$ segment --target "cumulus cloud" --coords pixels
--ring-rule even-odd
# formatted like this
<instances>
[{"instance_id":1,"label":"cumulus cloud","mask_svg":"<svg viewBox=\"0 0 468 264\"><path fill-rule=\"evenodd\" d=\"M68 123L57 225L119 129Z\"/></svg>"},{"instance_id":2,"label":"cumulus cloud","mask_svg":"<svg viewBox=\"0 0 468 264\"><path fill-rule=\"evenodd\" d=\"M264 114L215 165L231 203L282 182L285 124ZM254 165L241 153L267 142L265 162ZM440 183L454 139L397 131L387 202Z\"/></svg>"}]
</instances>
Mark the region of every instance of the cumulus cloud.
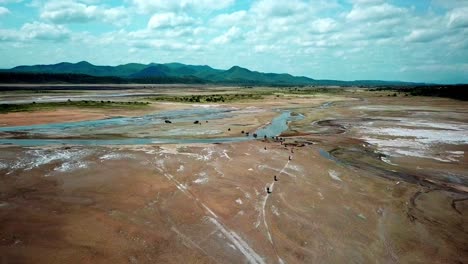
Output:
<instances>
[{"instance_id":1,"label":"cumulus cloud","mask_svg":"<svg viewBox=\"0 0 468 264\"><path fill-rule=\"evenodd\" d=\"M167 12L211 12L217 10L223 9L230 6L234 3L234 0L175 0L171 1L163 0L132 0L133 3L141 13L151 13L164 11Z\"/></svg>"},{"instance_id":2,"label":"cumulus cloud","mask_svg":"<svg viewBox=\"0 0 468 264\"><path fill-rule=\"evenodd\" d=\"M263 16L270 17L283 17L292 16L298 13L301 13L306 10L311 6L307 2L299 0L280 1L270 0L262 0L257 2L253 4L252 10L256 13Z\"/></svg>"},{"instance_id":3,"label":"cumulus cloud","mask_svg":"<svg viewBox=\"0 0 468 264\"><path fill-rule=\"evenodd\" d=\"M453 10L448 13L449 23L448 21L448 26L452 28L467 28L468 26L468 7L464 7L462 8L457 8Z\"/></svg>"},{"instance_id":4,"label":"cumulus cloud","mask_svg":"<svg viewBox=\"0 0 468 264\"><path fill-rule=\"evenodd\" d=\"M319 18L321 19L317 19L311 22L310 27L310 31L316 33L325 33L333 31L337 27L337 23L334 19L328 18Z\"/></svg>"},{"instance_id":5,"label":"cumulus cloud","mask_svg":"<svg viewBox=\"0 0 468 264\"><path fill-rule=\"evenodd\" d=\"M8 8L2 7L0 5L0 17L5 15L10 14L10 10Z\"/></svg>"},{"instance_id":6,"label":"cumulus cloud","mask_svg":"<svg viewBox=\"0 0 468 264\"><path fill-rule=\"evenodd\" d=\"M466 0L432 0L432 4L438 7L440 7L448 9L458 8L463 7L467 7L468 5L468 1Z\"/></svg>"},{"instance_id":7,"label":"cumulus cloud","mask_svg":"<svg viewBox=\"0 0 468 264\"><path fill-rule=\"evenodd\" d=\"M0 0L0 4L4 4L19 3L23 1L24 0Z\"/></svg>"},{"instance_id":8,"label":"cumulus cloud","mask_svg":"<svg viewBox=\"0 0 468 264\"><path fill-rule=\"evenodd\" d=\"M117 7L107 8L103 6L89 5L84 2L70 0L60 1L53 0L46 3L43 7L40 16L42 19L59 24L76 23L86 23L94 21L102 21L108 23L116 24L120 25L128 22L127 11L122 7Z\"/></svg>"},{"instance_id":9,"label":"cumulus cloud","mask_svg":"<svg viewBox=\"0 0 468 264\"><path fill-rule=\"evenodd\" d=\"M154 40L150 41L136 41L132 43L132 47L147 49L161 50L168 51L197 51L201 49L201 46L196 44L184 43L177 43L164 40Z\"/></svg>"},{"instance_id":10,"label":"cumulus cloud","mask_svg":"<svg viewBox=\"0 0 468 264\"><path fill-rule=\"evenodd\" d=\"M153 15L150 19L148 23L148 28L152 29L169 28L174 28L193 25L195 23L195 19L185 14L180 14L180 15L170 12L168 13L161 13Z\"/></svg>"},{"instance_id":11,"label":"cumulus cloud","mask_svg":"<svg viewBox=\"0 0 468 264\"><path fill-rule=\"evenodd\" d=\"M3 42L9 41L13 41L18 39L17 34L17 32L13 30L5 29L0 29L0 41Z\"/></svg>"},{"instance_id":12,"label":"cumulus cloud","mask_svg":"<svg viewBox=\"0 0 468 264\"><path fill-rule=\"evenodd\" d=\"M405 9L394 6L387 3L382 3L376 2L372 0L362 0L356 4L351 11L346 16L347 19L351 21L363 21L382 20L391 18L400 17L405 13ZM361 3L364 2L364 5Z\"/></svg>"},{"instance_id":13,"label":"cumulus cloud","mask_svg":"<svg viewBox=\"0 0 468 264\"><path fill-rule=\"evenodd\" d=\"M212 19L210 24L219 27L227 27L236 25L243 24L248 16L247 12L244 10L240 10L242 11L238 11L231 13L226 13L220 14L215 17Z\"/></svg>"},{"instance_id":14,"label":"cumulus cloud","mask_svg":"<svg viewBox=\"0 0 468 264\"><path fill-rule=\"evenodd\" d=\"M49 40L61 41L67 39L70 35L69 30L64 27L60 25L56 25L43 23L39 22L34 22L30 23L27 23L23 25L21 29L21 33L22 33L24 38L28 39Z\"/></svg>"},{"instance_id":15,"label":"cumulus cloud","mask_svg":"<svg viewBox=\"0 0 468 264\"><path fill-rule=\"evenodd\" d=\"M37 40L48 41L64 41L70 37L70 31L64 27L60 25L49 24L35 21L31 23L26 23L18 30L14 30L0 29L0 41L10 41L14 42L23 41Z\"/></svg>"},{"instance_id":16,"label":"cumulus cloud","mask_svg":"<svg viewBox=\"0 0 468 264\"><path fill-rule=\"evenodd\" d=\"M237 27L231 27L228 31L221 35L213 39L213 43L218 44L226 44L239 39L242 37L241 30Z\"/></svg>"},{"instance_id":17,"label":"cumulus cloud","mask_svg":"<svg viewBox=\"0 0 468 264\"><path fill-rule=\"evenodd\" d=\"M409 35L405 37L405 40L409 42L429 42L437 39L443 36L444 33L442 31L431 29L417 29L412 31Z\"/></svg>"}]
</instances>

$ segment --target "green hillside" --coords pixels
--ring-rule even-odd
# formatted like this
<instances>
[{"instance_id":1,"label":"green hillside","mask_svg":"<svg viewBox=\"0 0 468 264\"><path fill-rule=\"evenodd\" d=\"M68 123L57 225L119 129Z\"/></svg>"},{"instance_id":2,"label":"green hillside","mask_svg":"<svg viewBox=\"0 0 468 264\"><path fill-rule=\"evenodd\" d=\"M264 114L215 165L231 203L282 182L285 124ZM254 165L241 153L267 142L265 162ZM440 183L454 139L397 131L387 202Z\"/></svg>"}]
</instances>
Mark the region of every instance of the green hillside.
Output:
<instances>
[{"instance_id":1,"label":"green hillside","mask_svg":"<svg viewBox=\"0 0 468 264\"><path fill-rule=\"evenodd\" d=\"M163 64L153 63L147 64L131 63L115 66L98 66L85 61L76 63L71 63L65 62L49 65L18 66L11 69L0 70L0 72L19 73L24 73L25 75L10 75L11 80L8 79L6 74L2 76L4 83L25 82L38 82L43 83L48 81L57 82L69 82L88 83L92 81L93 77L101 77L93 80L99 83L109 81L117 83L141 83L145 82L152 83L173 83L177 82L186 83L203 83L226 84L257 85L308 85L353 86L391 86L414 85L414 83L365 80L357 81L318 80L301 76L295 76L288 74L264 73L243 68L238 66L234 66L227 70L219 70L206 65L188 65L180 63L169 63ZM54 74L59 74L59 76L50 76ZM76 74L73 76L66 76L70 74ZM28 74L39 74L37 75L27 75Z\"/></svg>"}]
</instances>

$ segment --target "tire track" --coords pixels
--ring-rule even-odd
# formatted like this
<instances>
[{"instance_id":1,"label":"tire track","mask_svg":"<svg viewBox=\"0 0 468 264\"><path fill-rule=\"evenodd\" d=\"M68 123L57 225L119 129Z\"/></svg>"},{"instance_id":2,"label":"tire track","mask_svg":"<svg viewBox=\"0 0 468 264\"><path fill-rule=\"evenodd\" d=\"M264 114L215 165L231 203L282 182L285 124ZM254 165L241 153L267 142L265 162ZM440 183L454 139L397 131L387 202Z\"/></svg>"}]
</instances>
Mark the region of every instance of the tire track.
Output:
<instances>
[{"instance_id":1,"label":"tire track","mask_svg":"<svg viewBox=\"0 0 468 264\"><path fill-rule=\"evenodd\" d=\"M268 199L270 195L267 194L263 202L262 209L262 217L264 225L265 228L270 242L271 243L279 262L279 263L283 263L283 261L279 256L275 245L273 241L269 227L267 222L265 209ZM279 177L284 171L287 167L289 165L290 161L288 160L284 167L282 168L278 174ZM273 181L270 185L269 187L272 192L273 192L275 183L275 181Z\"/></svg>"},{"instance_id":2,"label":"tire track","mask_svg":"<svg viewBox=\"0 0 468 264\"><path fill-rule=\"evenodd\" d=\"M191 199L210 216L207 216L207 219L217 227L217 229L223 233L245 257L249 263L253 263L264 264L265 262L262 257L251 248L237 233L227 227L212 210L201 201L191 192L188 189L185 185L181 183L172 175L168 173L164 172L164 170L158 167L156 168L184 194Z\"/></svg>"}]
</instances>

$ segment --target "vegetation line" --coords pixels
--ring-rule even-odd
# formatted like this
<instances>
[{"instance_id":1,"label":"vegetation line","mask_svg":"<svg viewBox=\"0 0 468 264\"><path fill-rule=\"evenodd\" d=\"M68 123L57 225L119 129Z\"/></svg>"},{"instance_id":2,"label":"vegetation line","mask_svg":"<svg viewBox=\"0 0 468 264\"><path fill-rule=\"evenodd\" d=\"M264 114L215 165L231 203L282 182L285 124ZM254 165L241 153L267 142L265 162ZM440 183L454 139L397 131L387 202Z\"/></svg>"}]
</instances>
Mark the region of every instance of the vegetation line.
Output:
<instances>
[{"instance_id":1,"label":"vegetation line","mask_svg":"<svg viewBox=\"0 0 468 264\"><path fill-rule=\"evenodd\" d=\"M220 94L202 95L180 96L158 96L146 98L147 100L160 101L184 102L192 103L196 102L197 103L213 103L222 102L220 103L247 100L258 100L263 99L265 95L268 95L272 93L251 93L249 94Z\"/></svg>"},{"instance_id":2,"label":"vegetation line","mask_svg":"<svg viewBox=\"0 0 468 264\"><path fill-rule=\"evenodd\" d=\"M86 100L78 101L73 101L69 100L65 102L56 102L38 103L34 102L25 104L0 104L0 113L19 112L29 111L44 110L50 110L63 107L93 108L114 108L137 109L147 107L149 103L147 102L126 102L104 101L90 101Z\"/></svg>"}]
</instances>

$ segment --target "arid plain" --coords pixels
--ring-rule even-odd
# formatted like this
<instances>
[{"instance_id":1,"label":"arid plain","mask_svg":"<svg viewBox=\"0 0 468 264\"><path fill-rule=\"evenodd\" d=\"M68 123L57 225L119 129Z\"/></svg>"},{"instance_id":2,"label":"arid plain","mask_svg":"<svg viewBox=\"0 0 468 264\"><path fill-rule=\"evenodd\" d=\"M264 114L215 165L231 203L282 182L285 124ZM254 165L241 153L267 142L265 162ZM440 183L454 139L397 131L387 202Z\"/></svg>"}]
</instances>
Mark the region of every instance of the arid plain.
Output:
<instances>
[{"instance_id":1,"label":"arid plain","mask_svg":"<svg viewBox=\"0 0 468 264\"><path fill-rule=\"evenodd\" d=\"M104 108L83 108L71 106L0 114L0 263L416 263L468 263L468 107L465 102L450 99L397 95L354 88L312 92L282 88L188 87L135 87L131 90L83 91L73 93L69 91L8 93L0 93L0 101L10 103L88 101L144 102L145 106L130 109L114 104ZM174 94L190 96L195 93L203 95L260 94L261 98L213 102L178 102L171 99Z\"/></svg>"}]
</instances>

